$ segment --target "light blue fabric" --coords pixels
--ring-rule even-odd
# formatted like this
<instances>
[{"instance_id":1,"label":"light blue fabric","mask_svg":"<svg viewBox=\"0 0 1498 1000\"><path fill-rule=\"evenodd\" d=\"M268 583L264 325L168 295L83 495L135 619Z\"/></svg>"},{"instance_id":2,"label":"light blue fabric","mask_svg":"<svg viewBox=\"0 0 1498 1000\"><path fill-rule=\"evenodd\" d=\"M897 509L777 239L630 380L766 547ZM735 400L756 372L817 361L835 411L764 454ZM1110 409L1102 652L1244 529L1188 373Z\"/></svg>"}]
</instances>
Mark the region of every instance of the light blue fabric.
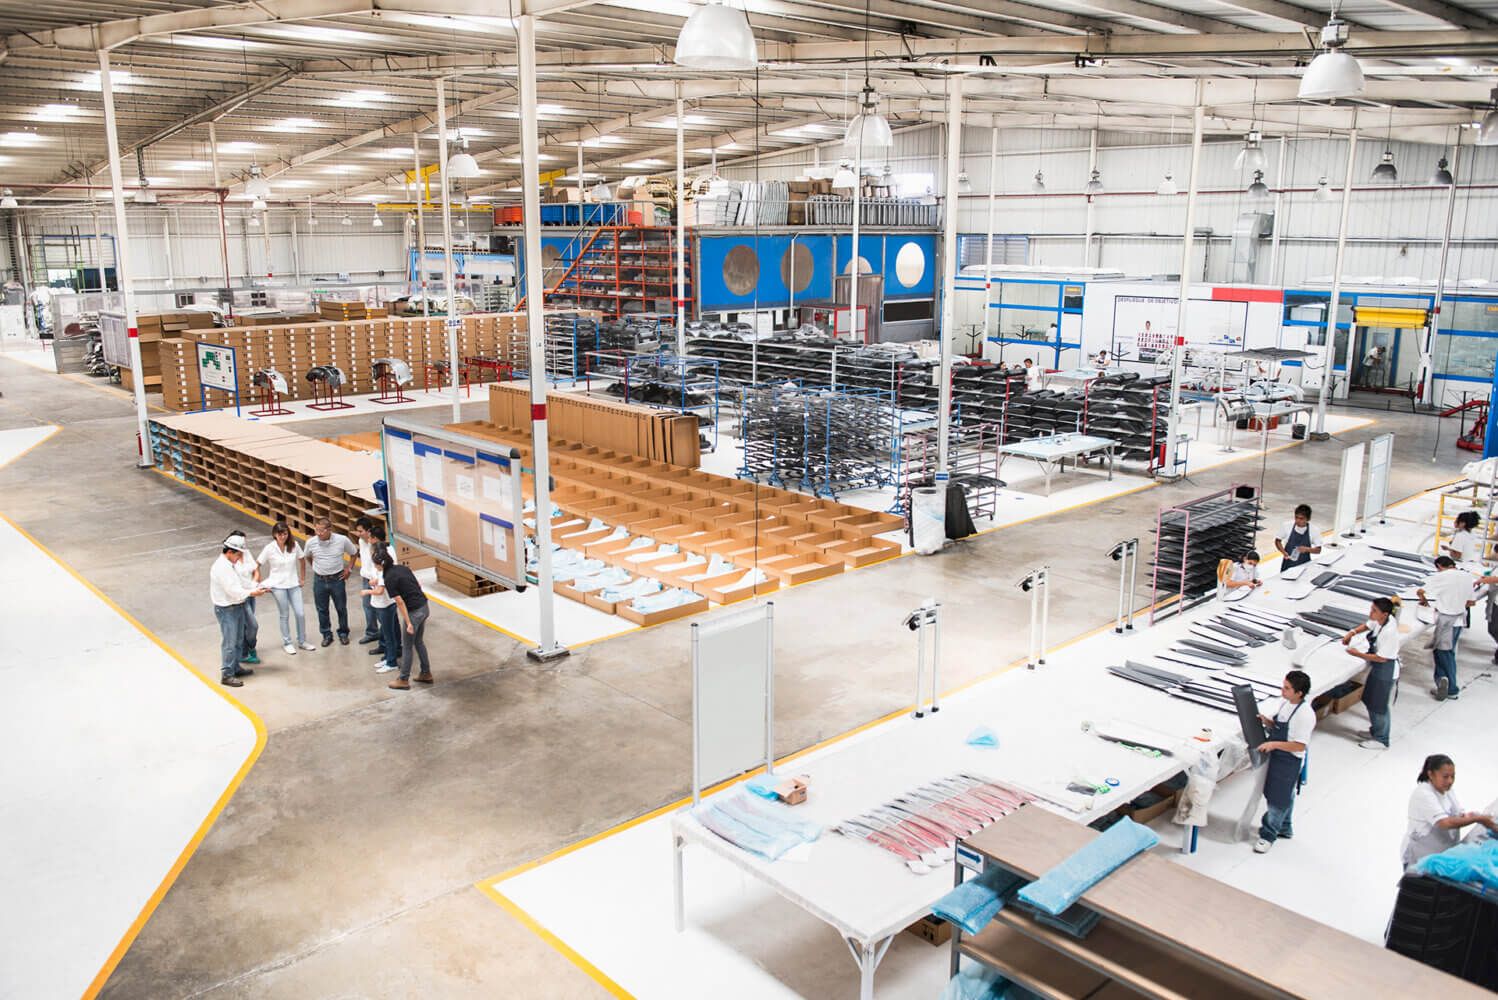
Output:
<instances>
[{"instance_id":1,"label":"light blue fabric","mask_svg":"<svg viewBox=\"0 0 1498 1000\"><path fill-rule=\"evenodd\" d=\"M607 527L606 523L594 516L589 522L586 531L589 532L594 532L606 529Z\"/></svg>"},{"instance_id":2,"label":"light blue fabric","mask_svg":"<svg viewBox=\"0 0 1498 1000\"><path fill-rule=\"evenodd\" d=\"M1159 839L1151 830L1128 819L1124 818L1020 891L1018 895L1021 900L1052 915L1059 915L1079 899L1088 889L1136 855L1155 846Z\"/></svg>"},{"instance_id":3,"label":"light blue fabric","mask_svg":"<svg viewBox=\"0 0 1498 1000\"><path fill-rule=\"evenodd\" d=\"M997 972L976 962L968 962L963 964L958 973L948 983L939 1000L1006 1000L1009 996L1008 989L1012 984Z\"/></svg>"},{"instance_id":4,"label":"light blue fabric","mask_svg":"<svg viewBox=\"0 0 1498 1000\"><path fill-rule=\"evenodd\" d=\"M671 588L655 594L639 596L630 604L634 611L645 614L671 609L694 602L699 598L694 593L676 588Z\"/></svg>"},{"instance_id":5,"label":"light blue fabric","mask_svg":"<svg viewBox=\"0 0 1498 1000\"><path fill-rule=\"evenodd\" d=\"M633 551L638 549L647 548L655 544L652 538L642 536L633 539L624 549L624 551Z\"/></svg>"},{"instance_id":6,"label":"light blue fabric","mask_svg":"<svg viewBox=\"0 0 1498 1000\"><path fill-rule=\"evenodd\" d=\"M554 581L564 582L584 576L591 576L603 570L606 566L602 559L584 559L566 567L554 568L553 577Z\"/></svg>"},{"instance_id":7,"label":"light blue fabric","mask_svg":"<svg viewBox=\"0 0 1498 1000\"><path fill-rule=\"evenodd\" d=\"M966 741L968 745L983 748L996 748L1000 745L997 735L991 728L984 726L978 726L968 736Z\"/></svg>"},{"instance_id":8,"label":"light blue fabric","mask_svg":"<svg viewBox=\"0 0 1498 1000\"><path fill-rule=\"evenodd\" d=\"M804 843L814 842L821 835L821 827L794 819L785 811L791 807L773 808L742 789L722 794L693 808L691 813L704 827L743 849L773 861Z\"/></svg>"},{"instance_id":9,"label":"light blue fabric","mask_svg":"<svg viewBox=\"0 0 1498 1000\"><path fill-rule=\"evenodd\" d=\"M599 595L604 602L616 603L656 593L662 589L661 583L655 580L642 577L615 587L605 587Z\"/></svg>"},{"instance_id":10,"label":"light blue fabric","mask_svg":"<svg viewBox=\"0 0 1498 1000\"><path fill-rule=\"evenodd\" d=\"M621 568L611 567L603 571L584 578L576 579L572 588L581 593L590 593L625 583L630 579L629 574Z\"/></svg>"},{"instance_id":11,"label":"light blue fabric","mask_svg":"<svg viewBox=\"0 0 1498 1000\"><path fill-rule=\"evenodd\" d=\"M762 798L774 801L777 797L773 788L783 780L782 776L774 774L763 774L747 780L744 784L744 789Z\"/></svg>"},{"instance_id":12,"label":"light blue fabric","mask_svg":"<svg viewBox=\"0 0 1498 1000\"><path fill-rule=\"evenodd\" d=\"M1461 843L1440 853L1429 855L1417 862L1412 868L1418 873L1437 876L1461 882L1476 882L1491 890L1498 889L1498 839L1488 838L1474 843Z\"/></svg>"},{"instance_id":13,"label":"light blue fabric","mask_svg":"<svg viewBox=\"0 0 1498 1000\"><path fill-rule=\"evenodd\" d=\"M1005 905L1006 901L1023 881L1021 877L1000 866L994 865L977 878L966 881L937 901L933 908L934 914L958 926L970 935L979 933Z\"/></svg>"}]
</instances>

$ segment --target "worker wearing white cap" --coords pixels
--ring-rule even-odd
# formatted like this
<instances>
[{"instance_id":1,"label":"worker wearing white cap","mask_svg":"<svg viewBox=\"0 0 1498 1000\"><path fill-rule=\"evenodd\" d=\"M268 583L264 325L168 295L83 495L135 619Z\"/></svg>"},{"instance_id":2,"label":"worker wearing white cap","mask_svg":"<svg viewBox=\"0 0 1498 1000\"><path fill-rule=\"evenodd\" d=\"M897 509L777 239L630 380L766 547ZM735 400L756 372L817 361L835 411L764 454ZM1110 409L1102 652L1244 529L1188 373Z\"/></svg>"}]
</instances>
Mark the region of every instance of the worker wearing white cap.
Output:
<instances>
[{"instance_id":1,"label":"worker wearing white cap","mask_svg":"<svg viewBox=\"0 0 1498 1000\"><path fill-rule=\"evenodd\" d=\"M247 538L244 532L236 529L230 535L228 540L237 543L243 555L234 566L247 590L254 590L261 585L259 565L249 550ZM245 602L244 608L245 618L242 648L240 658L240 663L254 665L260 662L257 651L258 625L255 602L253 596Z\"/></svg>"},{"instance_id":2,"label":"worker wearing white cap","mask_svg":"<svg viewBox=\"0 0 1498 1000\"><path fill-rule=\"evenodd\" d=\"M244 582L236 566L246 555L243 535L232 535L222 543L221 555L211 564L209 584L210 595L221 632L221 684L232 687L242 687L240 677L253 673L251 669L240 667L240 661L244 641L245 603L254 597L267 592L265 588L257 588Z\"/></svg>"}]
</instances>

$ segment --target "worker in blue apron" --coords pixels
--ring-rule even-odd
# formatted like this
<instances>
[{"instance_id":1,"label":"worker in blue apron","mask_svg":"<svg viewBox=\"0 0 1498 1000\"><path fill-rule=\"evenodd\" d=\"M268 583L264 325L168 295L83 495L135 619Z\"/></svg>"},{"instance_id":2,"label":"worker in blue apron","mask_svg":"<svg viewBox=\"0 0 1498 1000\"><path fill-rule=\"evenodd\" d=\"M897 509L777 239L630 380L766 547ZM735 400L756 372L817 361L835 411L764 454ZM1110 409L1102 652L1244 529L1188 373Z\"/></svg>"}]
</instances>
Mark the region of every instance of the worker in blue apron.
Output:
<instances>
[{"instance_id":1,"label":"worker in blue apron","mask_svg":"<svg viewBox=\"0 0 1498 1000\"><path fill-rule=\"evenodd\" d=\"M1321 553L1321 530L1311 521L1312 511L1310 505L1302 504L1295 508L1292 520L1285 523L1275 541L1276 548L1282 556L1281 573L1310 562L1312 556Z\"/></svg>"},{"instance_id":2,"label":"worker in blue apron","mask_svg":"<svg viewBox=\"0 0 1498 1000\"><path fill-rule=\"evenodd\" d=\"M1315 713L1305 702L1310 690L1310 677L1302 671L1294 669L1285 675L1280 697L1260 719L1266 727L1267 738L1257 749L1267 756L1264 792L1267 808L1260 829L1260 837L1254 847L1256 853L1267 853L1278 838L1290 839L1293 835L1292 818L1294 803L1303 779L1305 754L1315 722Z\"/></svg>"}]
</instances>

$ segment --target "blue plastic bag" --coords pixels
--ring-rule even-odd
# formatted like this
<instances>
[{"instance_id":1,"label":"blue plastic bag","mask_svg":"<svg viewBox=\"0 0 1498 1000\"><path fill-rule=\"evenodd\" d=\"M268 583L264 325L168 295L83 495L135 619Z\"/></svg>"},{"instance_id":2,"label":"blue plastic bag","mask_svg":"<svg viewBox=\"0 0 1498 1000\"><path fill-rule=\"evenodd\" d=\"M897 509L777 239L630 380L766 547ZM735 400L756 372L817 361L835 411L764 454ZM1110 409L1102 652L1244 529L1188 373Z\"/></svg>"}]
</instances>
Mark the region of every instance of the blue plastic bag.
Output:
<instances>
[{"instance_id":1,"label":"blue plastic bag","mask_svg":"<svg viewBox=\"0 0 1498 1000\"><path fill-rule=\"evenodd\" d=\"M1158 837L1149 829L1124 818L1033 882L1018 892L1019 899L1054 916L1066 910L1091 887L1137 854L1149 849L1158 844Z\"/></svg>"},{"instance_id":2,"label":"blue plastic bag","mask_svg":"<svg viewBox=\"0 0 1498 1000\"><path fill-rule=\"evenodd\" d=\"M1414 865L1414 870L1420 873L1441 877L1460 882L1478 882L1488 889L1498 889L1498 839L1489 838L1476 843L1461 843L1442 852L1425 857Z\"/></svg>"}]
</instances>

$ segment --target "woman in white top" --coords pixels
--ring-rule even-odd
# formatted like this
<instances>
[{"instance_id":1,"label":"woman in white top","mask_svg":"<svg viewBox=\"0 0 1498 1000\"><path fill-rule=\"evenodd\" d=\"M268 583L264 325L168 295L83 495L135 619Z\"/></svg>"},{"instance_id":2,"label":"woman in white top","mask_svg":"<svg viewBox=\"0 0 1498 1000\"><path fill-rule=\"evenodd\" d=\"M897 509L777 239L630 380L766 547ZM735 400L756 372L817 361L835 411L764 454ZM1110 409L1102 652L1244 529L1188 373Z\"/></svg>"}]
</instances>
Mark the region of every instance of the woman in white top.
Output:
<instances>
[{"instance_id":1,"label":"woman in white top","mask_svg":"<svg viewBox=\"0 0 1498 1000\"><path fill-rule=\"evenodd\" d=\"M1240 599L1261 585L1258 568L1260 560L1258 552L1246 552L1230 564L1222 576L1219 596L1231 599Z\"/></svg>"},{"instance_id":2,"label":"woman in white top","mask_svg":"<svg viewBox=\"0 0 1498 1000\"><path fill-rule=\"evenodd\" d=\"M397 671L402 649L401 622L394 598L385 590L383 573L379 568L377 556L381 553L392 563L388 548L383 542L375 541L371 547L371 567L374 576L365 577L369 587L361 591L361 595L368 597L379 626L380 644L377 650L383 652L382 661L376 668L377 673Z\"/></svg>"},{"instance_id":3,"label":"woman in white top","mask_svg":"<svg viewBox=\"0 0 1498 1000\"><path fill-rule=\"evenodd\" d=\"M298 645L303 650L311 651L317 648L306 640L303 589L305 577L305 553L301 545L292 539L288 524L278 520L272 527L272 539L260 553L259 562L264 584L269 587L277 605L284 653L295 655ZM293 644L289 618L294 614L296 643Z\"/></svg>"},{"instance_id":4,"label":"woman in white top","mask_svg":"<svg viewBox=\"0 0 1498 1000\"><path fill-rule=\"evenodd\" d=\"M1454 535L1443 545L1443 551L1459 564L1480 562L1482 557L1482 544L1475 531L1480 521L1479 515L1474 511L1464 511L1456 516Z\"/></svg>"},{"instance_id":5,"label":"woman in white top","mask_svg":"<svg viewBox=\"0 0 1498 1000\"><path fill-rule=\"evenodd\" d=\"M1498 833L1498 824L1492 816L1464 811L1452 792L1455 778L1454 762L1443 753L1426 757L1409 801L1407 830L1402 845L1402 862L1407 867L1427 856L1446 850L1460 842L1462 828L1480 823L1491 833Z\"/></svg>"}]
</instances>

